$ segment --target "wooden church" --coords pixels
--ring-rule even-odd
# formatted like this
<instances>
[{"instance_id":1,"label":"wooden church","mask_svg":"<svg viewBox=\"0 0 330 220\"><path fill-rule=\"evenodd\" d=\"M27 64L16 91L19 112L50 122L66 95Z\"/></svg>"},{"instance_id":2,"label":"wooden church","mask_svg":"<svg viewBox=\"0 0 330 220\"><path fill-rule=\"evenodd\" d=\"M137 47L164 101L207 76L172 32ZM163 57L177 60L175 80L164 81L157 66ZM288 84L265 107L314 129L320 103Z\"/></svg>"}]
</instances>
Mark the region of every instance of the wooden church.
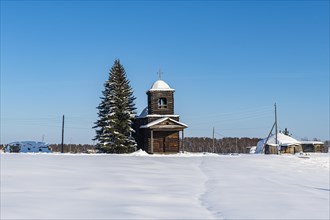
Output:
<instances>
[{"instance_id":1,"label":"wooden church","mask_svg":"<svg viewBox=\"0 0 330 220\"><path fill-rule=\"evenodd\" d=\"M183 150L183 141L180 142L180 131L182 135L181 141L184 139L184 130L188 126L178 121L180 116L174 114L174 91L165 81L158 79L146 93L148 97L148 106L144 109L140 115L135 118L133 126L135 130L135 137L137 144L137 148L145 151L149 153L176 153Z\"/></svg>"}]
</instances>

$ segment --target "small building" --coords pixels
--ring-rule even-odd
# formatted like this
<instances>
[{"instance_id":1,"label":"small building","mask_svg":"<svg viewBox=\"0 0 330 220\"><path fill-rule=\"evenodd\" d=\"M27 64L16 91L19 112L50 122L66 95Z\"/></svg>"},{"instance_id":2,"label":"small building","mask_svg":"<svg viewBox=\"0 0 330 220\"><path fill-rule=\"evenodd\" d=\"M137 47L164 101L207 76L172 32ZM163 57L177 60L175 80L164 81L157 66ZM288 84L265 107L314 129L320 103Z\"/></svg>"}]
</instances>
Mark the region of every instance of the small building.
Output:
<instances>
[{"instance_id":1,"label":"small building","mask_svg":"<svg viewBox=\"0 0 330 220\"><path fill-rule=\"evenodd\" d=\"M328 151L327 147L325 147L324 143L319 141L301 141L301 145L302 145L303 152L314 152L327 153Z\"/></svg>"},{"instance_id":2,"label":"small building","mask_svg":"<svg viewBox=\"0 0 330 220\"><path fill-rule=\"evenodd\" d=\"M183 141L180 142L180 131L182 135L181 141L184 139L184 129L188 127L187 125L179 121L179 115L174 114L174 91L167 83L162 80L157 80L146 93L148 97L148 105L139 116L135 118L133 126L135 131L134 135L136 140L138 149L141 149L149 153L176 153L183 150Z\"/></svg>"},{"instance_id":3,"label":"small building","mask_svg":"<svg viewBox=\"0 0 330 220\"><path fill-rule=\"evenodd\" d=\"M303 149L300 141L298 141L295 139L291 137L281 133L277 133L277 144L276 141L276 136L274 135L270 136L267 141L267 138L260 140L257 145L256 153L274 154L283 153L288 153L292 154L303 151Z\"/></svg>"}]
</instances>

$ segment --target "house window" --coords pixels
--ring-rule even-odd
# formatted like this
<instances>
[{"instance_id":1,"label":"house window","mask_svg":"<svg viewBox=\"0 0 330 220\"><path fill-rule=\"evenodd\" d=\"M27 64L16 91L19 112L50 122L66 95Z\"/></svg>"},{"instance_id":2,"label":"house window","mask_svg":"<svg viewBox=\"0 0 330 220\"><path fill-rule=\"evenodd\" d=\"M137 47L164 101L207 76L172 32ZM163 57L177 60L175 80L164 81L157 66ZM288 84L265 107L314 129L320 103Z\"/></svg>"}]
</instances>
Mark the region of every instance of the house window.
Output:
<instances>
[{"instance_id":1,"label":"house window","mask_svg":"<svg viewBox=\"0 0 330 220\"><path fill-rule=\"evenodd\" d=\"M158 103L158 108L162 108L160 109L164 108L167 108L167 99L165 98L159 98Z\"/></svg>"}]
</instances>

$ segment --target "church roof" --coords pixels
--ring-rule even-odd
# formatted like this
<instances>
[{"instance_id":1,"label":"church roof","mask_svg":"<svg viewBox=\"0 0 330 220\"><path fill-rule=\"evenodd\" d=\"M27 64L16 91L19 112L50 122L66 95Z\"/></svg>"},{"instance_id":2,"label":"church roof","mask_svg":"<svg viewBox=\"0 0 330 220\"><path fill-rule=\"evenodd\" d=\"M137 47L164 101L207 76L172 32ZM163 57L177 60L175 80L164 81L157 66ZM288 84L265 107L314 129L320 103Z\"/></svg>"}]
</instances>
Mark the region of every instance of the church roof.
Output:
<instances>
[{"instance_id":1,"label":"church roof","mask_svg":"<svg viewBox=\"0 0 330 220\"><path fill-rule=\"evenodd\" d=\"M174 89L170 88L170 87L167 83L162 80L157 80L152 86L150 90L148 91L174 91Z\"/></svg>"},{"instance_id":2,"label":"church roof","mask_svg":"<svg viewBox=\"0 0 330 220\"><path fill-rule=\"evenodd\" d=\"M171 117L179 117L179 115L165 114L148 114L148 107L145 107L141 113L140 115L136 116L136 118L154 117L155 118Z\"/></svg>"},{"instance_id":3,"label":"church roof","mask_svg":"<svg viewBox=\"0 0 330 220\"><path fill-rule=\"evenodd\" d=\"M138 117L141 118L146 117L148 114L148 107L145 107L144 109Z\"/></svg>"},{"instance_id":4,"label":"church roof","mask_svg":"<svg viewBox=\"0 0 330 220\"><path fill-rule=\"evenodd\" d=\"M140 126L140 128L152 128L157 125L165 121L169 121L175 124L180 127L186 128L189 127L185 124L177 121L168 117L163 117L165 118L161 118L151 122L145 125ZM162 127L166 128L166 124L165 126Z\"/></svg>"}]
</instances>

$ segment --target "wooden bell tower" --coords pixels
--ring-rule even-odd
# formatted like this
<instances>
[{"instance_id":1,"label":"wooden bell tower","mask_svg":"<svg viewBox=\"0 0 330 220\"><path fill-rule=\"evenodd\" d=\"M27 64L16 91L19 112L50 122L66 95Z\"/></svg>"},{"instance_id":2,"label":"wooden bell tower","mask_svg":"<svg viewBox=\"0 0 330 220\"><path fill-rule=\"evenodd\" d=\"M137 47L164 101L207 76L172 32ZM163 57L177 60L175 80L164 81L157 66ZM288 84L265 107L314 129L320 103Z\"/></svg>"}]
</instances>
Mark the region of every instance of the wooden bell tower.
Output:
<instances>
[{"instance_id":1,"label":"wooden bell tower","mask_svg":"<svg viewBox=\"0 0 330 220\"><path fill-rule=\"evenodd\" d=\"M134 124L135 132L136 130L135 136L139 149L142 149L149 153L176 153L183 150L183 141L180 142L180 131L182 132L182 136L181 140L183 140L184 136L183 130L189 126L179 122L179 115L174 114L174 91L167 83L160 79L159 78L146 93L148 97L148 105L143 111L140 116L136 117Z\"/></svg>"}]
</instances>

